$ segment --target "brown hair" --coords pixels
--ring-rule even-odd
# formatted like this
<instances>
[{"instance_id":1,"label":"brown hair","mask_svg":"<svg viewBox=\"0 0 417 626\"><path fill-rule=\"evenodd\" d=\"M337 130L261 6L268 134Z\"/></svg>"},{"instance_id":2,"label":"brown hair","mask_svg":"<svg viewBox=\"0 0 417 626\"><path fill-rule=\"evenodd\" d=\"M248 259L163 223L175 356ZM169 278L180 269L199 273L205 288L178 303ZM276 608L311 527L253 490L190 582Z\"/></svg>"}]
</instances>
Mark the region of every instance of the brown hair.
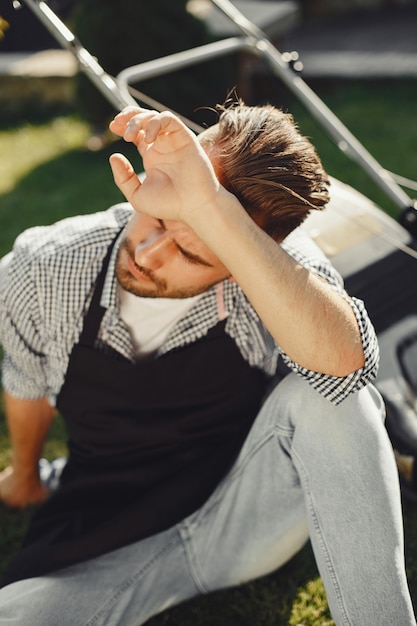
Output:
<instances>
[{"instance_id":1,"label":"brown hair","mask_svg":"<svg viewBox=\"0 0 417 626\"><path fill-rule=\"evenodd\" d=\"M329 181L318 156L310 141L301 135L291 115L270 105L255 107L246 106L240 100L229 106L218 106L219 118L215 134L209 138L210 155L221 184L238 198L251 217L275 240L280 241L303 221L311 209L321 209L329 200L327 186Z\"/></svg>"}]
</instances>

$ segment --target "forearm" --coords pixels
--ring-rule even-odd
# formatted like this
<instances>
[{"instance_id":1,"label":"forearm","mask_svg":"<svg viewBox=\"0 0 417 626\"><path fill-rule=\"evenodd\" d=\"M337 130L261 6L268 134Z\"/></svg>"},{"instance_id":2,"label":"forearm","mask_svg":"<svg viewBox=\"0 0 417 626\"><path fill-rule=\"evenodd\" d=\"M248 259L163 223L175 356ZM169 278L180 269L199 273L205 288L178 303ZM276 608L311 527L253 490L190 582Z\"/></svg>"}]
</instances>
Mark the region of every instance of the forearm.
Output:
<instances>
[{"instance_id":1,"label":"forearm","mask_svg":"<svg viewBox=\"0 0 417 626\"><path fill-rule=\"evenodd\" d=\"M6 416L10 437L12 452L12 462L14 470L21 477L37 476L39 460L44 442L56 410L51 406L46 398L31 400L18 399L5 392L5 404Z\"/></svg>"},{"instance_id":2,"label":"forearm","mask_svg":"<svg viewBox=\"0 0 417 626\"><path fill-rule=\"evenodd\" d=\"M39 503L45 500L48 495L48 489L41 483L38 467L43 444L55 412L46 398L34 400L23 400L5 393L5 403L6 415L10 436L12 452L12 464L0 473L0 499L7 505L14 508L22 508L28 505Z\"/></svg>"},{"instance_id":3,"label":"forearm","mask_svg":"<svg viewBox=\"0 0 417 626\"><path fill-rule=\"evenodd\" d=\"M300 265L256 225L233 196L221 190L218 201L209 212L194 212L192 226L198 236L206 243L228 268L249 299L275 340L291 359L306 368L334 376L344 376L362 367L364 360L361 338L355 316L349 304L323 280Z\"/></svg>"}]
</instances>

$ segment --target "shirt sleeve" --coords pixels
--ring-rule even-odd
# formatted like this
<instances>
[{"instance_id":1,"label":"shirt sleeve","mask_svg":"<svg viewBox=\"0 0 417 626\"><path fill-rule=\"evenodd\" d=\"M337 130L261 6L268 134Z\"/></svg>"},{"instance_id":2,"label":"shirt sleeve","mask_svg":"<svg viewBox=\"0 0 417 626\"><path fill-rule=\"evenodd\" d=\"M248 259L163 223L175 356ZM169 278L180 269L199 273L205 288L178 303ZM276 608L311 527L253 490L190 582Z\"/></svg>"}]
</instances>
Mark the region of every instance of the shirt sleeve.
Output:
<instances>
[{"instance_id":1,"label":"shirt sleeve","mask_svg":"<svg viewBox=\"0 0 417 626\"><path fill-rule=\"evenodd\" d=\"M375 378L378 370L379 362L379 351L378 342L375 331L362 301L347 294L344 288L343 279L325 256L307 236L300 236L296 234L287 238L282 245L283 249L302 265L327 281L331 287L345 299L352 308L358 324L365 360L364 366L344 377L331 376L309 370L292 361L279 346L278 348L283 360L290 369L303 377L318 391L335 404L342 402L350 393L355 392L365 386Z\"/></svg>"},{"instance_id":2,"label":"shirt sleeve","mask_svg":"<svg viewBox=\"0 0 417 626\"><path fill-rule=\"evenodd\" d=\"M47 386L44 368L44 355L42 333L40 332L42 312L39 302L39 297L33 277L33 265L28 262L28 255L24 245L20 244L18 238L14 250L1 260L0 265L0 342L3 349L2 372L2 383L5 390L13 396L24 399L34 399L42 397L47 393Z\"/></svg>"}]
</instances>

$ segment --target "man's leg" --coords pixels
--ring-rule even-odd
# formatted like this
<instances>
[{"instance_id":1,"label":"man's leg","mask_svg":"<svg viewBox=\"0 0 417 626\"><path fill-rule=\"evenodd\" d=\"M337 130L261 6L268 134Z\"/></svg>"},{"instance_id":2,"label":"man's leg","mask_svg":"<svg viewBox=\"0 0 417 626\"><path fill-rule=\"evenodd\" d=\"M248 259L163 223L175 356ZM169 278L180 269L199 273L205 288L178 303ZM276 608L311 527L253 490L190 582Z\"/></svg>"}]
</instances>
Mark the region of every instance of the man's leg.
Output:
<instances>
[{"instance_id":1,"label":"man's leg","mask_svg":"<svg viewBox=\"0 0 417 626\"><path fill-rule=\"evenodd\" d=\"M8 623L12 626L26 626L32 622L44 626L85 626L138 626L145 623L150 617L184 600L205 592L189 556L189 542L186 530L192 522L193 515L182 524L158 535L92 560L53 573L47 576L20 581L0 590L0 623ZM267 569L274 569L287 560L304 544L308 537L301 491L298 486L293 492L294 498L284 502L290 504L287 515L282 515L276 521L267 515L270 536L278 536L272 560L267 566L263 560L260 568L250 570L250 578L260 575ZM211 504L217 501L217 489L200 513L205 522L214 514L213 522L216 523L216 507ZM214 545L212 556L214 569L220 553ZM228 483L227 477L220 488L220 497L228 499L223 489ZM232 494L235 486L235 471L230 473ZM245 530L250 543L252 529L249 525ZM45 464L45 476L49 476L50 468ZM258 554L254 554L256 565L260 565ZM268 478L273 477L274 467L268 473ZM270 545L271 541L267 535L265 544ZM276 454L275 444L272 444L274 458ZM255 449L253 453L257 459L259 450ZM237 555L232 555L232 562Z\"/></svg>"},{"instance_id":2,"label":"man's leg","mask_svg":"<svg viewBox=\"0 0 417 626\"><path fill-rule=\"evenodd\" d=\"M177 530L174 528L127 547L45 576L20 581L7 586L0 590L0 623L12 626L138 626L145 623L151 616L197 594L198 590L189 571L182 541Z\"/></svg>"},{"instance_id":3,"label":"man's leg","mask_svg":"<svg viewBox=\"0 0 417 626\"><path fill-rule=\"evenodd\" d=\"M0 620L9 619L12 626L26 626L35 615L43 626L58 623L63 626L111 625L138 626L151 616L193 595L240 583L276 569L292 556L307 539L306 516L319 568L325 584L331 609L337 625L384 626L415 624L404 571L400 501L396 468L382 422L381 411L369 390L362 390L336 408L324 400L301 379L291 374L274 391L262 409L232 470L202 508L173 529L144 541L50 576L14 584L0 591Z\"/></svg>"},{"instance_id":4,"label":"man's leg","mask_svg":"<svg viewBox=\"0 0 417 626\"><path fill-rule=\"evenodd\" d=\"M195 579L204 592L245 581L278 567L299 548L303 539L303 515L307 517L309 532L320 573L324 582L332 615L338 625L385 626L415 624L405 573L403 550L403 527L397 471L391 447L383 425L383 407L379 395L373 387L361 390L336 408L295 375L289 375L271 394L261 411L232 472L201 511L184 521L181 528Z\"/></svg>"}]
</instances>

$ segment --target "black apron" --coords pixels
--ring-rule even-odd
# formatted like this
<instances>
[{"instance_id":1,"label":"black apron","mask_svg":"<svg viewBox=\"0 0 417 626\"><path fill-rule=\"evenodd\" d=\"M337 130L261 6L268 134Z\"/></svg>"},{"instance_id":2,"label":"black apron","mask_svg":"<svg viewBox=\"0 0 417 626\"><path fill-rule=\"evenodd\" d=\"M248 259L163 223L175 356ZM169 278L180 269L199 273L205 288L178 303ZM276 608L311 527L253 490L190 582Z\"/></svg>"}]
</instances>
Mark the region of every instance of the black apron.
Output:
<instances>
[{"instance_id":1,"label":"black apron","mask_svg":"<svg viewBox=\"0 0 417 626\"><path fill-rule=\"evenodd\" d=\"M108 552L169 528L196 510L204 503L233 463L257 414L265 391L266 381L263 373L247 364L233 340L225 333L224 322L220 322L200 340L160 356L133 363L118 354L112 355L94 348L95 342L105 310L99 305L111 251L111 245L98 278L79 342L73 347L64 383L58 397L57 406L65 421L68 432L69 460L63 472L61 486L34 515L22 546L2 579L2 585L21 579L40 575Z\"/></svg>"}]
</instances>

